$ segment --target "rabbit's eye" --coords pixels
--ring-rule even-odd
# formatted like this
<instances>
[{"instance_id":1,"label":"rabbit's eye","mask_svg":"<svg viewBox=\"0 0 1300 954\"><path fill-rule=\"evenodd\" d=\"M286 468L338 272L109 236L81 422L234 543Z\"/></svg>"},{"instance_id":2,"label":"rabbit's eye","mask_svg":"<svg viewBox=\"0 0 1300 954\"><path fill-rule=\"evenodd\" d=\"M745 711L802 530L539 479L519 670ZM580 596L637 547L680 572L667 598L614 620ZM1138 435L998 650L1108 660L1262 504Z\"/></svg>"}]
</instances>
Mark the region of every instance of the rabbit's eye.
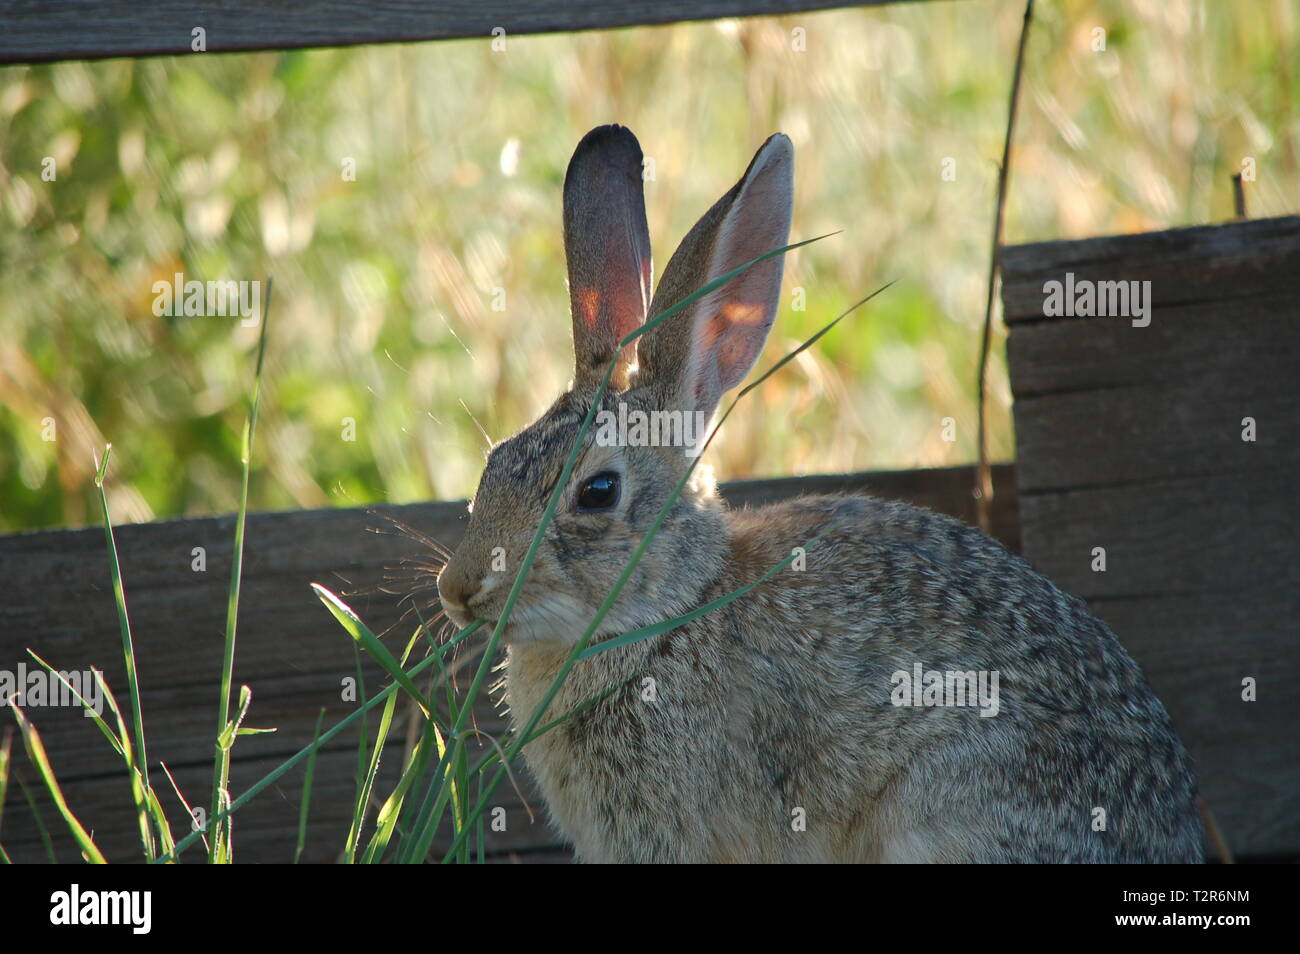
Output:
<instances>
[{"instance_id":1,"label":"rabbit's eye","mask_svg":"<svg viewBox=\"0 0 1300 954\"><path fill-rule=\"evenodd\" d=\"M620 494L620 476L612 472L604 472L591 477L586 481L578 495L577 506L580 511L598 511L610 509L617 504Z\"/></svg>"}]
</instances>

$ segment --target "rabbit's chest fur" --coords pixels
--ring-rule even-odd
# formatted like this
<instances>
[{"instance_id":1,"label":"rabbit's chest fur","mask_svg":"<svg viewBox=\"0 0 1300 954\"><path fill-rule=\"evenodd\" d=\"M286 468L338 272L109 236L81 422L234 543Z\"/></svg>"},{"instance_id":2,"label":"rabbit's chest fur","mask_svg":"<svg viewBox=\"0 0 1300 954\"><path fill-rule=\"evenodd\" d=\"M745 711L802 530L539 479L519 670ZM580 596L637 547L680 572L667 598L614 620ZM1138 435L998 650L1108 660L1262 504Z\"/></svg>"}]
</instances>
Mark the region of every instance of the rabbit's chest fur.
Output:
<instances>
[{"instance_id":1,"label":"rabbit's chest fur","mask_svg":"<svg viewBox=\"0 0 1300 954\"><path fill-rule=\"evenodd\" d=\"M571 839L584 861L822 861L825 854L814 838L797 837L788 808L799 807L793 789L802 780L824 776L796 763L810 757L796 723L779 718L771 695L789 690L776 678L762 679L751 671L738 677L743 651L723 645L714 627L683 628L646 646L612 650L577 666L551 708L552 717L616 686L608 697L529 745L525 753L555 821ZM563 657L544 651L512 646L507 681L510 709L522 716L538 705Z\"/></svg>"},{"instance_id":2,"label":"rabbit's chest fur","mask_svg":"<svg viewBox=\"0 0 1300 954\"><path fill-rule=\"evenodd\" d=\"M728 514L728 569L699 595L701 604L751 581L798 547L808 545L805 569L784 571L750 594L670 633L595 656L576 666L550 709L548 719L616 686L608 697L530 744L524 752L555 820L585 861L1032 861L1197 860L1201 850L1191 769L1164 710L1114 636L1074 601L972 528L930 512L864 498L830 496ZM977 708L902 708L891 701L894 674L919 664L926 669L1000 672L1000 707L996 717L982 718ZM511 711L522 719L539 703L566 653L560 645L526 644L510 648L506 691ZM1106 812L1107 830L1095 831L1096 809Z\"/></svg>"}]
</instances>

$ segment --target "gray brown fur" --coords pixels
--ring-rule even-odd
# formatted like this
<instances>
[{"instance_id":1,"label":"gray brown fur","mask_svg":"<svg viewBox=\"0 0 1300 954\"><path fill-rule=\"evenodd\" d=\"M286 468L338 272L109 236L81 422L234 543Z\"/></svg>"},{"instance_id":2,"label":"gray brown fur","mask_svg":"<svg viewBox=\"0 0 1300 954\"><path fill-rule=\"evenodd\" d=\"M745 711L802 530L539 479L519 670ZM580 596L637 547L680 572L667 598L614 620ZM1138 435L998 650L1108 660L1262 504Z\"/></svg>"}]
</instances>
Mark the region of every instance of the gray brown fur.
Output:
<instances>
[{"instance_id":1,"label":"gray brown fur","mask_svg":"<svg viewBox=\"0 0 1300 954\"><path fill-rule=\"evenodd\" d=\"M810 497L752 510L727 510L701 464L596 636L596 641L687 611L754 581L798 547L807 547L806 568L785 570L744 597L664 635L596 655L576 665L549 710L548 719L610 689L612 694L524 749L556 823L586 861L1190 862L1203 859L1191 762L1136 664L1105 625L1012 554L964 523L914 507L856 496ZM690 462L677 447L600 447L590 433L508 626L506 695L516 720L528 718ZM444 605L453 620L496 619L594 394L579 341L576 384L530 427L492 450L475 499L466 537L438 581ZM718 372L728 388L764 322L728 326L713 304L685 310L643 336L640 352L656 359L626 368L628 387L603 396L604 408L713 408L710 387L688 377ZM784 137L772 137L741 180L682 244L655 296L656 311L707 282L720 267L720 220L731 213L732 256L753 257L743 243L755 217L788 200L793 155ZM983 719L976 708L894 706L891 674L918 664L928 670L999 671L1000 712ZM586 479L604 470L623 474L623 497L611 513L576 512L575 497ZM612 142L628 164L641 156L627 130L606 126L597 141ZM630 259L603 279L628 289L646 270ZM745 301L769 300L779 267L745 292ZM492 548L505 548L508 571L490 572ZM758 163L767 185L741 192ZM1104 809L1107 828L1094 831L1095 809ZM721 331L701 336L701 325L721 321ZM707 351L719 339L723 357Z\"/></svg>"}]
</instances>

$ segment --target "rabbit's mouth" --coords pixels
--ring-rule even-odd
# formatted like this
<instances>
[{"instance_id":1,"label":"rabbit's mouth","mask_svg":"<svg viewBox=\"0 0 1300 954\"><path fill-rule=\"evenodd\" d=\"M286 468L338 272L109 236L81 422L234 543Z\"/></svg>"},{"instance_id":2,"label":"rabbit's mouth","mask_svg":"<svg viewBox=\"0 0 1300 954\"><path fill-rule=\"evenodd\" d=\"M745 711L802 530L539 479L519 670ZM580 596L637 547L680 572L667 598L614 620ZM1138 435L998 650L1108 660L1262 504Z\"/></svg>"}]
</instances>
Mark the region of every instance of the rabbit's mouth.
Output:
<instances>
[{"instance_id":1,"label":"rabbit's mouth","mask_svg":"<svg viewBox=\"0 0 1300 954\"><path fill-rule=\"evenodd\" d=\"M589 627L597 609L584 602L580 597L561 588L547 586L542 588L527 587L513 608L501 637L506 644L543 643L571 645L577 642ZM480 619L490 631L497 626L504 606L505 590L496 586L496 580L489 579L469 601L462 603L443 593L441 601L445 614L457 627L462 629ZM594 636L596 640L653 622L658 618L654 607L635 600L630 603L621 602L606 615Z\"/></svg>"},{"instance_id":2,"label":"rabbit's mouth","mask_svg":"<svg viewBox=\"0 0 1300 954\"><path fill-rule=\"evenodd\" d=\"M442 605L443 611L447 618L459 629L463 629L470 625L477 619L483 618L446 601L442 601Z\"/></svg>"}]
</instances>

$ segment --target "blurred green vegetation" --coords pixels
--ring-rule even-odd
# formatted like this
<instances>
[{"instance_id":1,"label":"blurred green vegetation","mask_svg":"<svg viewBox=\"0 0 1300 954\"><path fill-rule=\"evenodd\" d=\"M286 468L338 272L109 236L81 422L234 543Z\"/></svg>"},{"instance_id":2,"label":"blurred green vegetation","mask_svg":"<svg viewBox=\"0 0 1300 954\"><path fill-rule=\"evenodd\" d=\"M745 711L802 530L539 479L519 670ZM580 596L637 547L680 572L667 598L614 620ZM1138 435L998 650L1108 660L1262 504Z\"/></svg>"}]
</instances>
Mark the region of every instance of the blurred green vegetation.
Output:
<instances>
[{"instance_id":1,"label":"blurred green vegetation","mask_svg":"<svg viewBox=\"0 0 1300 954\"><path fill-rule=\"evenodd\" d=\"M738 177L758 143L779 128L795 140L798 168L794 238L845 231L790 256L782 312L762 364L771 362L858 297L892 278L900 283L771 381L732 417L712 459L720 477L951 465L975 458L975 375L996 172L1021 3L970 0L600 33L510 39L504 53L481 41L245 55L212 55L0 69L0 531L94 521L93 454L113 441L112 512L122 520L233 510L257 330L228 317L155 318L152 285L178 272L198 281L275 279L276 294L250 506L265 509L453 498L472 493L486 445L528 423L568 381L570 358L559 215L561 178L572 148L588 127L613 120L631 126L656 166L646 199L660 268L696 217ZM1257 162L1248 197L1252 216L1296 213L1300 127L1292 97L1300 76L1300 15L1293 0L1254 3L1061 0L1039 4L1029 50L1005 235L1012 242L1149 230L1231 217L1231 177L1248 155ZM1013 457L1007 381L999 347L991 382L994 457ZM957 420L956 443L941 440L942 418ZM54 158L55 182L41 178L45 158ZM945 159L955 160L956 180L942 178ZM355 441L343 440L345 419L355 420Z\"/></svg>"}]
</instances>

